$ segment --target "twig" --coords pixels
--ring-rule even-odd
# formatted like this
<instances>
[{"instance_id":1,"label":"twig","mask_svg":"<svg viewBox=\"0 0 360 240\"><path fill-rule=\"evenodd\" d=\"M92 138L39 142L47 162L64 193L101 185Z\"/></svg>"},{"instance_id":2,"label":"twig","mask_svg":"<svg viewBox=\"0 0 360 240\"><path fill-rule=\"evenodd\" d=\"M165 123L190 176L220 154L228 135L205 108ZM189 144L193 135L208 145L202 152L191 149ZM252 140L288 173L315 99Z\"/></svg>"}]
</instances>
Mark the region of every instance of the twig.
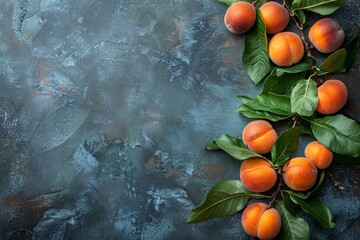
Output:
<instances>
[{"instance_id":1,"label":"twig","mask_svg":"<svg viewBox=\"0 0 360 240\"><path fill-rule=\"evenodd\" d=\"M272 194L272 200L269 202L268 207L268 208L272 208L271 207L275 201L279 192L280 192L282 185L282 176L281 178L282 172L282 167L279 167L278 169L278 173L280 176L278 184L276 191Z\"/></svg>"},{"instance_id":2,"label":"twig","mask_svg":"<svg viewBox=\"0 0 360 240\"><path fill-rule=\"evenodd\" d=\"M328 173L335 187L336 187L341 190L344 190L344 187L339 183L341 182L337 181L336 180L333 175L333 174L328 171Z\"/></svg>"}]
</instances>

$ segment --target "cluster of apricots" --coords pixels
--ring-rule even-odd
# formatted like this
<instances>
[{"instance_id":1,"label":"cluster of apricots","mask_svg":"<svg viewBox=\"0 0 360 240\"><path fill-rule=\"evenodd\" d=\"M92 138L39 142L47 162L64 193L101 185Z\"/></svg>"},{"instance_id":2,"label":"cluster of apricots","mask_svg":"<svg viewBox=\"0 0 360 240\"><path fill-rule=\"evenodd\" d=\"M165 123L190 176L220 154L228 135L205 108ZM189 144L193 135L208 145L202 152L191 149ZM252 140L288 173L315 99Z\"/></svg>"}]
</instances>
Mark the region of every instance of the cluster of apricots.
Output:
<instances>
[{"instance_id":1,"label":"cluster of apricots","mask_svg":"<svg viewBox=\"0 0 360 240\"><path fill-rule=\"evenodd\" d=\"M259 193L274 190L276 184L282 182L289 188L295 191L308 191L316 184L319 169L325 169L332 163L333 157L332 151L318 141L312 141L306 146L303 157L290 158L278 172L271 162L261 157L255 157L244 160L240 168L240 179L245 187L252 192ZM273 1L263 3L259 9L260 16L266 27L266 31L270 39L267 47L269 58L274 64L280 67L289 67L300 62L303 58L305 53L304 40L300 36L293 32L285 30L289 23L290 15L288 10L285 6ZM245 208L242 215L242 226L248 235L262 239L274 239L281 230L281 218L279 212L274 208L261 202L255 202ZM330 18L323 18L312 25L308 32L308 39L319 52L327 54L336 51L344 42L345 34L338 22ZM245 126L242 133L242 140L249 149L258 154L266 154L270 152L278 137L276 132L270 123L264 120L254 120ZM316 109L319 114L328 115L336 113L345 105L348 99L348 91L346 86L342 81L335 79L326 81L318 87L318 103ZM254 5L240 0L229 6L224 17L224 23L228 30L235 34L242 34L252 29L256 22L257 14Z\"/></svg>"},{"instance_id":2,"label":"cluster of apricots","mask_svg":"<svg viewBox=\"0 0 360 240\"><path fill-rule=\"evenodd\" d=\"M312 141L306 147L304 153L305 157L298 157L288 160L283 167L282 177L286 185L290 188L297 191L305 191L314 186L317 176L317 169L325 169L331 164L333 157L332 151L317 141ZM274 186L277 181L277 174L272 163L260 157L255 157L244 160L240 168L240 178L245 187L252 192L264 192L269 190ZM245 144L253 151L260 154L265 154L271 151L272 146L276 142L278 135L270 123L264 120L254 120L246 125L242 134L242 138Z\"/></svg>"},{"instance_id":3,"label":"cluster of apricots","mask_svg":"<svg viewBox=\"0 0 360 240\"><path fill-rule=\"evenodd\" d=\"M304 151L304 157L295 157L288 160L283 167L281 172L277 173L274 166L271 162L260 157L255 157L244 160L241 165L240 170L240 178L244 186L249 190L253 192L259 193L268 191L273 188L278 181L278 175L279 173L286 186L295 191L306 191L312 188L317 181L318 169L325 169L332 163L333 157L332 151L317 141L311 141L306 147ZM281 228L281 218L277 210L261 202L256 202L246 207L242 215L242 226L248 235L262 239L272 239L277 236ZM253 151L260 154L264 154L269 153L278 136L276 132L270 123L264 120L254 120L246 125L243 131L242 138L245 144Z\"/></svg>"},{"instance_id":4,"label":"cluster of apricots","mask_svg":"<svg viewBox=\"0 0 360 240\"><path fill-rule=\"evenodd\" d=\"M304 157L295 157L287 161L283 167L280 174L284 183L291 189L297 191L306 191L312 188L316 184L318 172L318 169L325 169L331 165L333 158L333 152L318 141L312 141L305 146ZM245 232L251 236L261 239L272 239L277 236L281 228L281 218L277 210L261 202L256 202L245 208L242 217L242 224ZM244 160L240 168L240 178L244 186L250 191L259 193L268 191L273 188L278 181L278 174L271 162L260 157L255 157ZM247 124L243 130L242 135L243 142L251 150L259 154L266 154L270 152L278 137L277 133L270 123L264 120L254 120ZM338 80L328 80L318 88L318 105L316 109L319 113L326 115L335 113L341 109L345 104L348 97L348 93L345 84Z\"/></svg>"},{"instance_id":5,"label":"cluster of apricots","mask_svg":"<svg viewBox=\"0 0 360 240\"><path fill-rule=\"evenodd\" d=\"M265 25L268 34L273 34L268 45L268 52L270 60L279 67L288 67L300 62L304 55L304 45L302 40L296 33L288 31L281 32L288 26L290 16L288 10L282 5L276 2L271 1L262 5L259 9L261 17ZM308 37L314 46L319 52L326 53L330 53L336 51L343 43L345 38L345 34L338 22L330 18L322 18L312 25L308 33ZM334 114L344 106L348 99L348 92L345 84L337 79L328 80L318 88L318 103L316 111L324 115ZM256 21L256 11L254 6L249 3L240 1L232 4L227 10L224 17L225 26L233 33L240 34L247 32L252 28ZM255 144L255 150L259 144Z\"/></svg>"},{"instance_id":6,"label":"cluster of apricots","mask_svg":"<svg viewBox=\"0 0 360 240\"><path fill-rule=\"evenodd\" d=\"M266 32L272 36L268 45L268 53L271 61L278 66L283 67L289 67L300 62L303 57L305 52L304 45L301 38L296 33L289 31L284 31L288 25L290 16L289 11L282 5L276 2L271 1L262 5L259 9L261 17L266 27ZM308 36L313 45L319 52L326 53L330 53L336 51L342 44L345 38L345 34L338 22L330 18L324 18L313 24L309 31ZM253 27L256 21L256 11L254 6L250 3L239 1L241 2L236 2L229 6L224 17L224 23L228 30L236 34L242 34L247 32Z\"/></svg>"}]
</instances>

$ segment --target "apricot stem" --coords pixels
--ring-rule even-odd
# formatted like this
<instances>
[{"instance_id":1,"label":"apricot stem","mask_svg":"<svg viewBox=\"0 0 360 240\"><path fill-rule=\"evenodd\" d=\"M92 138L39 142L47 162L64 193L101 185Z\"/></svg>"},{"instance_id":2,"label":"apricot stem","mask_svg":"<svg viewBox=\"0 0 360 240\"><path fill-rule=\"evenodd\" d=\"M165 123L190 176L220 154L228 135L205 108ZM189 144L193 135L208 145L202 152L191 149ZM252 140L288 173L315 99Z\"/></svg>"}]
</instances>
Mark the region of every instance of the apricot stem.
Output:
<instances>
[{"instance_id":1,"label":"apricot stem","mask_svg":"<svg viewBox=\"0 0 360 240\"><path fill-rule=\"evenodd\" d=\"M301 32L301 38L305 46L305 49L307 53L307 56L311 58L312 60L312 72L315 72L316 74L316 62L315 58L312 54L311 49L312 49L315 47L309 43L306 39L304 30L304 26L303 25L297 17L294 12L292 12L289 8L290 16L293 18L296 25ZM283 1L286 2L286 0Z\"/></svg>"},{"instance_id":2,"label":"apricot stem","mask_svg":"<svg viewBox=\"0 0 360 240\"><path fill-rule=\"evenodd\" d=\"M282 176L281 178L282 172L283 172L282 167L279 167L277 172L280 176L277 188L275 192L273 192L272 196L272 200L270 201L268 205L268 209L270 209L275 201L282 187Z\"/></svg>"}]
</instances>

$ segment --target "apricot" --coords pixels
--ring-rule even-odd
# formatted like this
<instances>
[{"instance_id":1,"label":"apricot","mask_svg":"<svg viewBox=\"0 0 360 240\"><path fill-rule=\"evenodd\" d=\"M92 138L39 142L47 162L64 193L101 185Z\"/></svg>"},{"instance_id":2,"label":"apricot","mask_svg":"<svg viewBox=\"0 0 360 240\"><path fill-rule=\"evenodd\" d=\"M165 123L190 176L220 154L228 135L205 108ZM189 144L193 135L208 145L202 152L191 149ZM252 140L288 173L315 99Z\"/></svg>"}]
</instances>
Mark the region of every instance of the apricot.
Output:
<instances>
[{"instance_id":1,"label":"apricot","mask_svg":"<svg viewBox=\"0 0 360 240\"><path fill-rule=\"evenodd\" d=\"M261 154L269 153L278 136L276 132L270 123L264 120L254 120L246 125L242 133L242 138L245 144L246 145L247 145L249 149L255 152Z\"/></svg>"},{"instance_id":2,"label":"apricot","mask_svg":"<svg viewBox=\"0 0 360 240\"><path fill-rule=\"evenodd\" d=\"M332 162L333 158L333 153L330 149L323 145L318 141L311 141L306 147L304 153L305 153L305 157L311 161L318 169L324 169L328 167Z\"/></svg>"},{"instance_id":3,"label":"apricot","mask_svg":"<svg viewBox=\"0 0 360 240\"><path fill-rule=\"evenodd\" d=\"M293 65L299 62L303 58L304 52L304 46L302 41L300 37L296 34L292 32L282 32L274 35L270 41L268 49L270 60L278 66L283 67L288 67Z\"/></svg>"},{"instance_id":4,"label":"apricot","mask_svg":"<svg viewBox=\"0 0 360 240\"><path fill-rule=\"evenodd\" d=\"M291 159L286 162L283 168L283 172L282 176L285 183L288 187L296 191L305 191L309 189L315 185L318 171L314 164L306 158L302 157L297 157Z\"/></svg>"},{"instance_id":5,"label":"apricot","mask_svg":"<svg viewBox=\"0 0 360 240\"><path fill-rule=\"evenodd\" d=\"M243 212L241 221L244 229L247 234L253 237L256 237L262 240L266 240L275 238L279 234L281 227L281 217L279 213L276 209L272 208L268 208L267 204L256 202L248 206L247 206Z\"/></svg>"},{"instance_id":6,"label":"apricot","mask_svg":"<svg viewBox=\"0 0 360 240\"><path fill-rule=\"evenodd\" d=\"M326 115L330 115L335 113L339 111L346 103L348 99L348 91L346 85L341 81L336 79L333 79L325 81L321 86L317 87L318 93L318 103L316 109L316 111L322 114Z\"/></svg>"},{"instance_id":7,"label":"apricot","mask_svg":"<svg viewBox=\"0 0 360 240\"><path fill-rule=\"evenodd\" d=\"M276 2L268 2L266 3L260 7L260 13L264 23L265 23L266 27L266 32L270 34L274 34L282 31L285 29L289 22L289 17L290 19L289 13L286 8L282 5Z\"/></svg>"},{"instance_id":8,"label":"apricot","mask_svg":"<svg viewBox=\"0 0 360 240\"><path fill-rule=\"evenodd\" d=\"M227 10L224 17L224 21L225 25L229 31L236 34L240 34L244 33L248 31L252 28L255 23L256 19L256 11L254 7L254 6L249 3L245 2L237 2L230 5L230 6Z\"/></svg>"},{"instance_id":9,"label":"apricot","mask_svg":"<svg viewBox=\"0 0 360 240\"><path fill-rule=\"evenodd\" d=\"M243 161L240 168L240 178L244 186L249 190L253 192L264 192L272 188L275 184L277 180L277 175L271 163L265 159L259 158L250 158Z\"/></svg>"},{"instance_id":10,"label":"apricot","mask_svg":"<svg viewBox=\"0 0 360 240\"><path fill-rule=\"evenodd\" d=\"M329 18L323 18L315 23L310 29L308 35L310 40L318 51L324 53L330 53L335 51L341 46L344 41L345 37L345 33L344 31L336 20Z\"/></svg>"}]
</instances>

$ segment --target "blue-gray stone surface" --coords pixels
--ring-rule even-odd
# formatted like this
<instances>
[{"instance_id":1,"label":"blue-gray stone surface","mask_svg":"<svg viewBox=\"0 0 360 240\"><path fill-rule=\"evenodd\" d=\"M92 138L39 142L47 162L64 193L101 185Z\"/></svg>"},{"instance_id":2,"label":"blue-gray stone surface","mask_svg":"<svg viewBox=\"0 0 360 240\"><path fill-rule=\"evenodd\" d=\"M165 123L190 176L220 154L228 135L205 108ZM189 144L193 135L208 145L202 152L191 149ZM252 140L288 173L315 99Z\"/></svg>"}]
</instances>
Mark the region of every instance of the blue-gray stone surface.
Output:
<instances>
[{"instance_id":1,"label":"blue-gray stone surface","mask_svg":"<svg viewBox=\"0 0 360 240\"><path fill-rule=\"evenodd\" d=\"M242 68L241 58L244 42L244 36L236 36L227 31L223 23L226 6L213 0L0 0L0 239L209 239L248 239L240 224L240 214L195 225L187 225L185 221L192 208L200 203L212 185L222 180L239 178L239 162L222 153L205 151L207 143L222 134L240 136L243 128L250 120L237 114L236 109L240 104L237 95L254 96L261 88L253 84ZM360 233L360 211L359 166L337 166L330 170L345 189L341 190L333 187L328 177L320 197L334 213L336 229L324 229L307 215L301 215L309 222L313 239L357 239ZM349 101L341 112L360 120L360 63L358 58L349 72L340 76L349 88ZM359 6L357 0L351 0L332 16L341 23L349 38L359 30ZM298 152L304 150L306 139L302 139Z\"/></svg>"}]
</instances>

